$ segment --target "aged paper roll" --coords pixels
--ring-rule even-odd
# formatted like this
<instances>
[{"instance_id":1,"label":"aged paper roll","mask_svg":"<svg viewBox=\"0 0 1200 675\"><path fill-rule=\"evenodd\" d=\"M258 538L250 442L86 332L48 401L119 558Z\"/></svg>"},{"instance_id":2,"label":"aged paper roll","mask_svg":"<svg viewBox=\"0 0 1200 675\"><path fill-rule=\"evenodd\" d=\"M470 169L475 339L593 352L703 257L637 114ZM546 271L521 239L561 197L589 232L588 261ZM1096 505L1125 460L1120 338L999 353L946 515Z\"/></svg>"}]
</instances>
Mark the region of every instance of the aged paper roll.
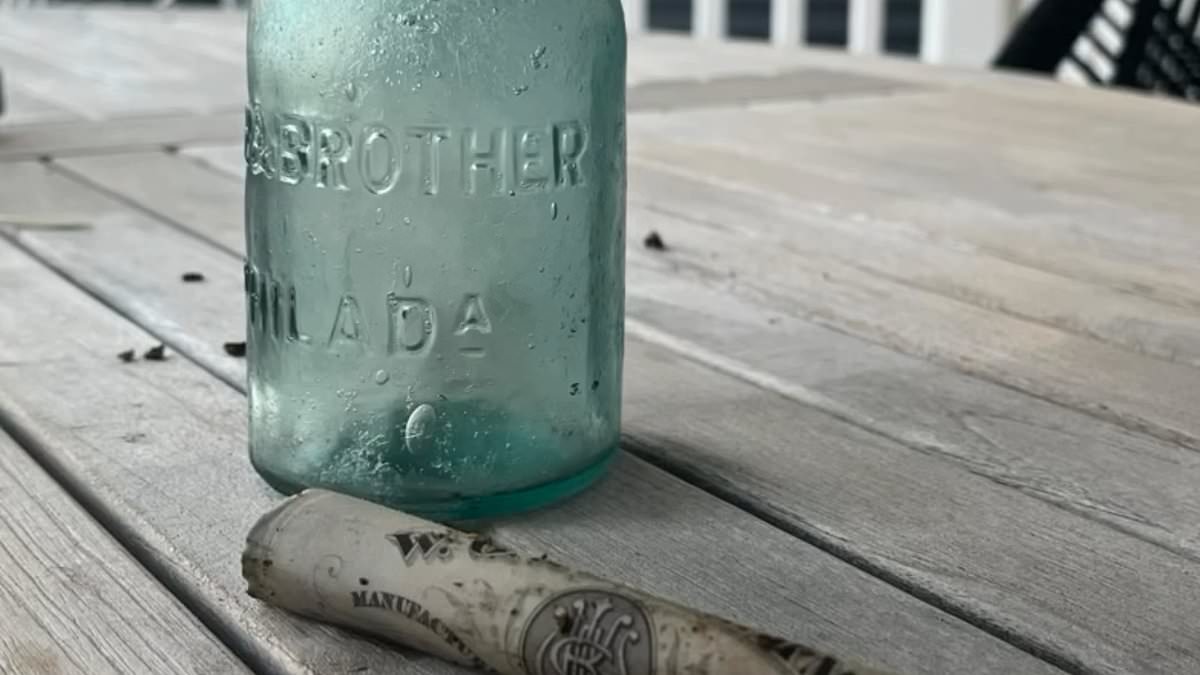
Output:
<instances>
[{"instance_id":1,"label":"aged paper roll","mask_svg":"<svg viewBox=\"0 0 1200 675\"><path fill-rule=\"evenodd\" d=\"M541 557L525 557L483 538L330 491L310 490L288 500L260 519L250 532L242 563L250 594L266 602L309 617L369 633L462 664L509 675L876 675L880 673L576 570L569 569Z\"/></svg>"}]
</instances>

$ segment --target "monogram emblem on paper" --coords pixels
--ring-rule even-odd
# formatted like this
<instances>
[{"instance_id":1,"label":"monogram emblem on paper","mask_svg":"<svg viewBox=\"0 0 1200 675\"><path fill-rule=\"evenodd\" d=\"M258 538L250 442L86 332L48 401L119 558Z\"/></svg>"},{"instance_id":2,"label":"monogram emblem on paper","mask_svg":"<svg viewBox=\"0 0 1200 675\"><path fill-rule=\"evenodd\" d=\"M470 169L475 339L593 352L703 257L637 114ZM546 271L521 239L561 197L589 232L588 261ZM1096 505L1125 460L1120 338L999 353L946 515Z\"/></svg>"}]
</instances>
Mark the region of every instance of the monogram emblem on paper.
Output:
<instances>
[{"instance_id":1,"label":"monogram emblem on paper","mask_svg":"<svg viewBox=\"0 0 1200 675\"><path fill-rule=\"evenodd\" d=\"M535 675L653 675L653 638L650 623L644 612L635 602L610 592L596 590L567 591L550 598L537 609L526 626L523 639L523 656L528 671Z\"/></svg>"}]
</instances>

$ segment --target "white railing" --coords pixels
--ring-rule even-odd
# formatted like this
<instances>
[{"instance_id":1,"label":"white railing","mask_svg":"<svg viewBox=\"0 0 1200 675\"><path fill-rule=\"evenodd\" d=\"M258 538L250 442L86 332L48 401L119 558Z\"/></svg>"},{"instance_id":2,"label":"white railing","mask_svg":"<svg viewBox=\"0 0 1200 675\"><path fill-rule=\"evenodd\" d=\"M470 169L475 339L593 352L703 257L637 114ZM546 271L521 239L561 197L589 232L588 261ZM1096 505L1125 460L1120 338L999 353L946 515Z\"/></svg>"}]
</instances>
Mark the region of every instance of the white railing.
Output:
<instances>
[{"instance_id":1,"label":"white railing","mask_svg":"<svg viewBox=\"0 0 1200 675\"><path fill-rule=\"evenodd\" d=\"M989 63L1022 11L1038 0L922 0L919 53L922 60L932 63L972 66L983 66ZM885 27L884 0L846 0L848 4L847 49L856 54L877 54L882 52ZM801 46L804 41L808 0L770 0L770 42L785 47ZM692 0L692 36L705 40L722 40L728 38L728 5L737 0ZM628 30L632 35L649 30L649 0L623 0ZM50 0L0 0L0 7L50 5ZM155 6L162 8L173 6L177 0L154 0ZM240 4L238 0L218 0L220 5L228 7Z\"/></svg>"},{"instance_id":2,"label":"white railing","mask_svg":"<svg viewBox=\"0 0 1200 675\"><path fill-rule=\"evenodd\" d=\"M1021 12L1037 0L922 0L920 56L926 62L972 66L985 66L999 48ZM884 0L848 0L848 50L860 54L877 54L882 52L885 26ZM805 33L804 24L807 17L807 0L770 0L770 41L776 45L788 47L802 45ZM728 0L692 0L692 35L698 39L721 40L728 36ZM648 31L649 0L623 0L630 34Z\"/></svg>"}]
</instances>

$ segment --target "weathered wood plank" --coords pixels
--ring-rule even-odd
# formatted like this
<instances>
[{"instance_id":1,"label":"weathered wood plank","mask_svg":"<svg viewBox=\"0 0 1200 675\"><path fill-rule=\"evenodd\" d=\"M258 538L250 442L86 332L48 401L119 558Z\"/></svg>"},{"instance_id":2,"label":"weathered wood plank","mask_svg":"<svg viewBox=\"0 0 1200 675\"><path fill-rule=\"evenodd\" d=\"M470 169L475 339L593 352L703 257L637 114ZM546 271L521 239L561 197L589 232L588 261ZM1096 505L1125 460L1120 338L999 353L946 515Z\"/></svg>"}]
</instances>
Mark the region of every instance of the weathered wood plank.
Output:
<instances>
[{"instance_id":1,"label":"weathered wood plank","mask_svg":"<svg viewBox=\"0 0 1200 675\"><path fill-rule=\"evenodd\" d=\"M782 70L798 68L828 68L866 77L892 78L913 83L979 88L1069 103L1080 101L1095 108L1114 107L1102 94L1080 88L1070 89L997 72L929 68L899 59L861 57L850 60L834 51L796 49L770 50L753 43L712 43L699 48L693 40L672 35L646 35L630 41L629 83L739 75L769 75ZM101 8L40 10L23 13L24 26L49 32L64 22L75 22L93 38L84 43L91 58L118 43L122 49L155 49L162 45L176 45L174 50L165 54L170 59L195 51L208 60L237 66L244 53L244 13L236 12L188 11L178 8L166 13L106 6ZM229 93L241 94L237 88L213 90L212 96L224 101ZM140 37L135 41L121 39L126 33ZM53 45L61 31L43 42ZM235 72L232 77L240 82L240 73ZM196 64L202 68L213 64ZM1118 101L1115 107L1125 109Z\"/></svg>"},{"instance_id":2,"label":"weathered wood plank","mask_svg":"<svg viewBox=\"0 0 1200 675\"><path fill-rule=\"evenodd\" d=\"M244 13L150 12L83 9L30 11L0 29L9 58L25 62L31 86L90 118L99 119L135 112L156 113L179 110L210 111L238 104L244 97ZM662 63L660 41L633 41L630 60L631 108L737 104L750 100L805 99L868 93L885 93L905 87L905 82L870 74L837 73L817 67L797 69L804 61L781 54L764 59L762 54L715 46L723 53L714 58L694 54L690 59L678 44L669 48L669 63ZM66 33L76 37L67 46L52 37ZM674 95L682 86L685 96ZM139 86L128 86L131 79Z\"/></svg>"},{"instance_id":3,"label":"weathered wood plank","mask_svg":"<svg viewBox=\"0 0 1200 675\"><path fill-rule=\"evenodd\" d=\"M826 416L679 360L634 338L628 345L626 430L647 455L705 486L927 598L1077 671L1110 673L1151 669L1164 658L1179 658L1173 665L1190 665L1200 658L1176 624L1194 598L1174 596L1162 588L1183 583L1195 564L1160 548L1023 494L967 462L950 460L922 446L896 443ZM114 264L91 245L66 238L66 233L28 232L20 239L71 277L163 336L185 333L199 343L218 344L230 331L229 299L240 292L236 259L230 259L219 290L182 299L171 289L152 288L141 265ZM714 296L685 278L645 275L651 258L636 248L629 251L631 308L637 314L639 292L655 295L674 283L677 296L695 295L700 303ZM183 256L198 248L195 239L160 225L137 236L156 250L172 249ZM869 388L872 360L868 345L841 343L839 358L863 363L863 387ZM242 377L241 362L196 353L192 356L235 383ZM717 300L702 321L734 321L740 306ZM889 395L865 406L888 406L908 362L876 361L897 370ZM199 231L223 218L216 212L189 225ZM160 195L155 208L171 211L169 191ZM206 201L214 211L231 208L229 199ZM631 222L641 223L649 214L634 208ZM936 397L924 415L941 414ZM1137 619L1117 619L1120 612L1137 613ZM237 181L227 180L228 189L237 192ZM977 440L975 454L987 453ZM827 407L842 420L836 404ZM1017 436L1010 443L1030 443ZM924 533L938 531L935 541Z\"/></svg>"},{"instance_id":4,"label":"weathered wood plank","mask_svg":"<svg viewBox=\"0 0 1200 675\"><path fill-rule=\"evenodd\" d=\"M805 321L785 310L762 304L719 280L631 253L627 302L628 332L677 351L713 367L929 455L958 464L974 474L1148 541L1195 561L1200 561L1200 498L1194 487L1200 478L1200 463L1195 452L924 361L909 357Z\"/></svg>"},{"instance_id":5,"label":"weathered wood plank","mask_svg":"<svg viewBox=\"0 0 1200 675\"><path fill-rule=\"evenodd\" d=\"M636 84L628 88L627 107L630 112L652 110L661 111L710 107L723 107L775 101L818 100L867 94L880 95L911 89L911 85L901 81L816 68L804 68L766 75L738 75L699 80L674 79Z\"/></svg>"},{"instance_id":6,"label":"weathered wood plank","mask_svg":"<svg viewBox=\"0 0 1200 675\"><path fill-rule=\"evenodd\" d=\"M192 159L212 170L240 180L244 177L245 163L242 146L228 143L214 143L212 144L191 144L179 148L179 154Z\"/></svg>"},{"instance_id":7,"label":"weathered wood plank","mask_svg":"<svg viewBox=\"0 0 1200 675\"><path fill-rule=\"evenodd\" d=\"M1181 261L1173 243L1177 236L1193 250L1200 242L1192 222L1187 178L1191 153L1200 149L1200 142L1187 135L1195 116L1191 109L1160 102L1156 106L1127 95L1107 94L1119 114L1106 107L1073 105L1071 98L1038 100L977 88L898 97L888 102L885 116L876 100L845 100L835 106L779 105L743 111L698 111L684 115L639 116L636 125L654 137L735 152L748 157L776 162L777 172L795 177L789 193L813 203L899 219L905 206L923 203L932 206L960 205L978 218L1000 219L1001 225L984 224L1005 234L1038 230L1088 243L1084 255L1119 254L1130 247ZM912 226L965 236L984 226L945 217L915 221ZM1154 121L1133 143L1119 134L1131 116ZM1072 134L1060 134L1062 119L1073 119ZM1142 107L1129 110L1130 98ZM1130 153L1138 153L1138 162L1129 162ZM1026 241L1009 242L1021 249Z\"/></svg>"},{"instance_id":8,"label":"weathered wood plank","mask_svg":"<svg viewBox=\"0 0 1200 675\"><path fill-rule=\"evenodd\" d=\"M995 262L1013 261L1006 270L1022 279L1045 283L1060 275L1069 300L1090 286L1102 286L1108 300L1096 312L1116 304L1101 320L1088 317L1056 316L1051 306L1027 314L1045 321L1074 321L1078 329L1107 334L1127 345L1152 348L1160 356L1188 351L1194 341L1172 339L1144 321L1171 323L1170 317L1123 320L1125 297L1146 297L1191 311L1200 306L1200 275L1192 262L1200 250L1185 214L1147 214L1127 204L1098 202L1092 197L1062 190L1036 161L1046 150L1027 146L1046 143L1045 121L1056 115L1021 115L1020 123L1028 128L1021 151L1012 151L1013 137L1001 149L1003 155L979 159L991 147L983 138L953 145L915 131L919 117L935 119L938 129L956 124L943 107L968 120L979 116L962 110L961 95L910 95L887 104L889 109L910 110L911 125L875 124L881 104L874 101L842 101L832 110L822 106L793 106L671 115L636 115L631 121L631 147L636 160L642 156L639 138L650 135L657 141L673 137L780 160L757 173L774 173L774 185L802 201L811 221L826 216L852 223L862 233L885 231L926 244L936 243L952 252L966 250ZM1071 102L1079 92L1061 92L1071 112L1100 126L1110 138L1119 136L1117 116ZM1008 299L994 296L1005 287L969 278L947 288L992 303ZM1166 105L1167 115L1154 106L1147 110L1168 132L1153 138L1157 148L1164 148L1167 138L1183 135L1177 113ZM1128 96L1085 96L1090 105L1096 97L1130 115ZM1100 138L1089 138L1066 150L1082 153L1106 147ZM1004 129L1001 120L984 120L979 129ZM671 156L662 161L686 169L690 163ZM986 93L1000 110L1008 98ZM909 265L937 275L937 266ZM1023 301L1048 302L1035 292ZM1182 168L1170 181L1188 173ZM1080 173L1074 166L1063 176ZM760 143L768 135L774 142Z\"/></svg>"},{"instance_id":9,"label":"weathered wood plank","mask_svg":"<svg viewBox=\"0 0 1200 675\"><path fill-rule=\"evenodd\" d=\"M84 83L80 83L70 74L65 75L57 69L22 51L8 48L4 43L0 42L0 59L3 59L6 85L27 92L54 109L69 111L69 117L95 120L101 117L98 113L76 102L69 92L72 86L85 87ZM35 120L22 120L26 122L50 122L62 117L59 115L48 115L45 119ZM64 83L59 82L60 78L66 79Z\"/></svg>"},{"instance_id":10,"label":"weathered wood plank","mask_svg":"<svg viewBox=\"0 0 1200 675\"><path fill-rule=\"evenodd\" d=\"M760 304L723 280L673 264L676 255L648 256L635 249L629 252L627 309L631 317L681 338L706 351L734 361L737 367L773 374L781 394L793 387L820 395L808 402L892 439L960 463L976 473L1196 559L1200 559L1200 504L1194 487L1200 480L1193 451L1109 424L915 358L909 357L796 318L785 309ZM648 194L661 198L687 193L700 210L719 220L731 212L753 214L756 207L734 193L716 201L696 185L670 180L672 176L642 169L634 163L631 186L635 203ZM238 146L226 145L182 150L211 167L240 179L243 164ZM674 221L634 208L629 241L637 242L652 228L660 228L674 246L688 243L673 241ZM218 324L216 334L236 335L241 323L230 321ZM215 223L234 218L231 206L227 215L207 214L202 220ZM183 290L168 303L187 303L193 298ZM174 328L176 340L194 340L187 332ZM788 215L772 210L770 217L786 220ZM192 348L213 350L215 346L204 342ZM241 370L227 374L236 382ZM232 278L227 292L236 292ZM231 192L218 202L234 199Z\"/></svg>"},{"instance_id":11,"label":"weathered wood plank","mask_svg":"<svg viewBox=\"0 0 1200 675\"><path fill-rule=\"evenodd\" d=\"M219 59L192 51L186 46L201 42L193 35L173 30L174 20L164 13L141 12L140 32L132 35L95 20L108 12L69 10L10 12L0 24L0 61L18 64L11 76L42 96L94 120L125 115L144 115L183 111L205 113L240 106L245 96L245 70L240 59Z\"/></svg>"},{"instance_id":12,"label":"weathered wood plank","mask_svg":"<svg viewBox=\"0 0 1200 675\"><path fill-rule=\"evenodd\" d=\"M0 370L0 415L28 448L59 465L89 510L122 527L116 534L200 614L253 666L264 672L356 672L361 669L431 673L459 672L422 656L393 652L266 608L244 596L236 565L246 528L278 499L254 474L245 457L245 401L232 389L175 354L165 362L121 364L114 351L155 340L6 244L0 241L0 289L20 290L21 302L0 305L0 359L14 364ZM561 507L498 524L496 535L522 548L546 550L574 565L637 583L648 590L892 667L903 672L1052 673L1051 667L628 455L618 462L613 475L587 494ZM647 348L647 363L695 369L664 351ZM194 250L203 244L181 236L180 249ZM628 577L630 562L638 564L637 580Z\"/></svg>"},{"instance_id":13,"label":"weathered wood plank","mask_svg":"<svg viewBox=\"0 0 1200 675\"><path fill-rule=\"evenodd\" d=\"M3 81L3 95L5 102L5 110L0 116L0 124L10 126L36 122L63 121L78 117L75 113L38 96L23 86L13 81L9 68L5 67L0 73L0 77Z\"/></svg>"},{"instance_id":14,"label":"weathered wood plank","mask_svg":"<svg viewBox=\"0 0 1200 675\"><path fill-rule=\"evenodd\" d=\"M750 210L738 210L724 223L714 223L711 209L700 214L694 204L718 202L698 194L690 201L657 202L656 207L687 216L673 222L677 261L697 266L720 276L736 275L740 287L772 299L770 304L812 318L835 329L948 365L973 375L1016 388L1172 441L1200 448L1200 424L1192 413L1200 386L1200 371L1135 353L923 290L864 270L862 264L832 257L815 238L789 240L785 246L768 237L759 246L747 245L747 235L761 229L760 221L774 217L753 197L736 201Z\"/></svg>"},{"instance_id":15,"label":"weathered wood plank","mask_svg":"<svg viewBox=\"0 0 1200 675\"><path fill-rule=\"evenodd\" d=\"M362 667L385 672L406 667L419 674L460 672L405 653L392 653L366 642L343 642L336 631L274 612L245 596L237 562L245 533L257 514L266 511L278 498L255 477L244 457L244 400L176 355L161 363L122 364L114 354L126 348L150 346L155 340L7 245L0 245L0 285L8 296L20 289L22 303L5 303L0 312L0 360L15 364L0 370L0 416L5 426L42 462L54 464L61 479L89 512L109 524L109 530L256 671L275 673L346 672Z\"/></svg>"},{"instance_id":16,"label":"weathered wood plank","mask_svg":"<svg viewBox=\"0 0 1200 675\"><path fill-rule=\"evenodd\" d=\"M713 111L671 116L642 116L632 122L635 144L637 128L654 138L707 146L770 162L776 190L785 179L785 193L811 206L861 220L864 230L881 221L902 222L929 239L971 243L994 255L1055 274L1106 284L1123 292L1200 306L1194 257L1200 249L1186 178L1190 171L1187 157L1200 148L1189 148L1191 118L1169 104L1147 105L1136 98L1111 94L1103 98L1123 113L1116 116L1108 107L1072 105L1070 96L1045 101L977 90L906 96L889 102L885 114L875 101L840 101L835 111L826 106L775 106L736 114ZM1134 118L1154 118L1132 144L1121 130ZM1071 134L1061 134L1061 119L1075 118ZM1129 110L1129 98L1144 109ZM1127 161L1136 152L1139 162Z\"/></svg>"},{"instance_id":17,"label":"weathered wood plank","mask_svg":"<svg viewBox=\"0 0 1200 675\"><path fill-rule=\"evenodd\" d=\"M785 202L766 195L715 189L701 180L688 180L639 165L635 157L630 190L632 201L684 217L669 223L678 245L673 257L723 278L736 271L743 286L760 286L759 297L790 312L813 317L837 329L921 356L928 356L960 370L1062 402L1092 414L1138 429L1148 429L1164 439L1200 445L1200 427L1191 411L1200 389L1200 373L1067 334L1053 328L995 313L863 271L864 262L853 259L856 253L880 251L861 257L888 261L893 274L938 274L933 267L953 260L965 284L970 279L971 265L951 250L905 272L908 260L886 248L922 255L931 248L915 249L900 235L874 246L829 217L796 215ZM72 160L66 166L123 193L173 221L184 223L226 246L241 250L236 184L210 185L202 202L175 197L168 176L186 176L185 184L205 183L193 170L168 165L174 158L163 156L128 161L153 163L154 170L143 180L138 172L107 170L108 158ZM1141 319L1147 341L1189 353L1195 326L1190 316L1130 299L1125 324ZM1082 299L1094 298L1104 289L1072 288ZM225 150L224 168L233 163L231 150ZM1064 302L1065 315L1077 310L1074 304ZM1035 295L1040 287L1032 281L1028 293ZM809 237L798 226L816 229ZM1058 278L1041 278L1037 282L1059 282ZM784 298L779 288L795 290ZM1120 296L1106 296L1115 306ZM846 243L835 248L839 234ZM200 218L194 209L208 209Z\"/></svg>"},{"instance_id":18,"label":"weathered wood plank","mask_svg":"<svg viewBox=\"0 0 1200 675\"><path fill-rule=\"evenodd\" d=\"M82 180L146 210L156 217L195 230L194 223L203 222L202 234L230 252L243 252L245 239L240 189L231 189L227 181L213 181L211 172L192 162L184 161L162 152L133 153L61 158L55 163ZM158 194L172 185L170 194L183 199L165 199ZM218 201L221 207L215 209L206 205Z\"/></svg>"},{"instance_id":19,"label":"weathered wood plank","mask_svg":"<svg viewBox=\"0 0 1200 675\"><path fill-rule=\"evenodd\" d=\"M634 197L650 207L692 218L718 221L737 231L790 248L802 247L818 255L900 284L1067 331L1161 359L1200 367L1200 309L1130 294L1121 288L1079 280L1016 263L958 242L930 239L926 231L907 223L868 217L863 213L834 213L814 208L793 196L798 176L780 165L713 148L704 149L656 141L642 145L631 172Z\"/></svg>"},{"instance_id":20,"label":"weathered wood plank","mask_svg":"<svg viewBox=\"0 0 1200 675\"><path fill-rule=\"evenodd\" d=\"M3 617L0 633L0 672L14 675L65 674L87 675L140 673L189 674L250 672L91 518L70 496L9 437L0 430L0 613Z\"/></svg>"},{"instance_id":21,"label":"weathered wood plank","mask_svg":"<svg viewBox=\"0 0 1200 675\"><path fill-rule=\"evenodd\" d=\"M245 12L225 13L176 7L172 11L162 12L127 11L93 11L88 13L88 21L102 30L110 31L114 37L119 36L144 43L151 42L157 46L168 47L168 55L183 55L216 60L232 65L237 72L229 85L239 87L245 95L246 17Z\"/></svg>"},{"instance_id":22,"label":"weathered wood plank","mask_svg":"<svg viewBox=\"0 0 1200 675\"><path fill-rule=\"evenodd\" d=\"M922 68L898 59L858 58L849 61L832 50L806 50L798 47L786 50L768 50L753 42L726 42L707 44L700 50L690 38L666 34L640 35L630 41L630 81L718 76L740 73L766 74L781 69L810 65L884 77L899 77L932 84L970 81L982 78L1003 82L1006 76L988 73ZM244 49L244 12L218 12L203 8L174 7L170 12L148 11L144 8L119 7L110 4L99 7L54 7L23 12L23 20L36 28L72 20L95 36L95 41L112 40L114 35L100 30L156 33L176 41L184 53L197 48L196 42L207 42L240 56ZM139 36L144 40L156 40L155 36ZM225 55L213 55L225 61Z\"/></svg>"},{"instance_id":23,"label":"weathered wood plank","mask_svg":"<svg viewBox=\"0 0 1200 675\"><path fill-rule=\"evenodd\" d=\"M30 159L67 154L84 154L125 150L150 149L193 143L225 141L240 134L244 114L239 111L206 115L190 115L151 117L102 121L79 121L59 123L29 124L8 128L0 125L0 160Z\"/></svg>"}]
</instances>

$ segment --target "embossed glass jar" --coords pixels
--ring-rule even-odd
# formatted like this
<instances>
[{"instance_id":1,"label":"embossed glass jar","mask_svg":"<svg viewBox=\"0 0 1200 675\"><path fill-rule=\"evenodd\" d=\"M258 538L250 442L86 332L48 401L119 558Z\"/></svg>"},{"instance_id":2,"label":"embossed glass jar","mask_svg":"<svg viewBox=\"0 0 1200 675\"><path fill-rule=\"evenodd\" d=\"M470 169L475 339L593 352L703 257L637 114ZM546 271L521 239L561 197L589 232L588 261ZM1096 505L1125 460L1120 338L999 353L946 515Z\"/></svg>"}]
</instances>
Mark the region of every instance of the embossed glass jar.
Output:
<instances>
[{"instance_id":1,"label":"embossed glass jar","mask_svg":"<svg viewBox=\"0 0 1200 675\"><path fill-rule=\"evenodd\" d=\"M245 135L250 453L255 469L285 493L317 485L420 513L448 518L485 516L538 506L580 490L600 474L618 445L621 381L624 249L624 30L619 0L256 0L249 21L249 95Z\"/></svg>"}]
</instances>

